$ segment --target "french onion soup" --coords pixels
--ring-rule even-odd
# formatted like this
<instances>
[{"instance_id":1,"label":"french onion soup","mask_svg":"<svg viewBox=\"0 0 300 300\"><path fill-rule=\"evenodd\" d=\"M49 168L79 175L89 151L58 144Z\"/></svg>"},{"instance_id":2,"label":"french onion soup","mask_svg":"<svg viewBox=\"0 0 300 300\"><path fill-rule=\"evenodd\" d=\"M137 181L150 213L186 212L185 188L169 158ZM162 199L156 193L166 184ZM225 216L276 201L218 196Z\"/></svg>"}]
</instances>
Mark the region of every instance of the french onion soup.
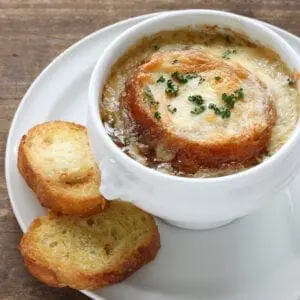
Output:
<instances>
[{"instance_id":1,"label":"french onion soup","mask_svg":"<svg viewBox=\"0 0 300 300\"><path fill-rule=\"evenodd\" d=\"M272 50L253 43L231 31L209 28L199 31L187 28L182 30L161 32L152 36L144 38L128 50L114 65L104 87L100 103L101 118L107 132L115 143L129 156L148 167L173 175L192 177L212 177L228 175L246 169L263 161L276 152L287 140L296 126L299 114L299 95L296 88L295 76Z\"/></svg>"}]
</instances>

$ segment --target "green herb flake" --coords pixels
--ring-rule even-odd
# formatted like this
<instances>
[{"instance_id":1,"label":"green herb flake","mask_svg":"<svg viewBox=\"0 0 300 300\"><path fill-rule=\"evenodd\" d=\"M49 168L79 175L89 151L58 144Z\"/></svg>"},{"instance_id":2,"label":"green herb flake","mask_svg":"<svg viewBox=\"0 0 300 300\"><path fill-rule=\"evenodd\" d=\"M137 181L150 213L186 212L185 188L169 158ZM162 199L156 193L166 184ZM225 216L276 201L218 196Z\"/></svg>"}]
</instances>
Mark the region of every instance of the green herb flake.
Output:
<instances>
[{"instance_id":1,"label":"green herb flake","mask_svg":"<svg viewBox=\"0 0 300 300\"><path fill-rule=\"evenodd\" d=\"M178 81L178 82L183 84L188 82L188 79L182 74L177 71L175 73L174 71L171 75L172 78Z\"/></svg>"},{"instance_id":2,"label":"green herb flake","mask_svg":"<svg viewBox=\"0 0 300 300\"><path fill-rule=\"evenodd\" d=\"M146 86L144 90L143 97L143 101L149 103L151 107L152 106L156 108L159 106L159 102L155 101L154 97L149 86Z\"/></svg>"},{"instance_id":3,"label":"green herb flake","mask_svg":"<svg viewBox=\"0 0 300 300\"><path fill-rule=\"evenodd\" d=\"M143 100L146 102L147 101L154 101L154 97L150 88L148 87L150 86L146 86L144 90L143 96Z\"/></svg>"},{"instance_id":4,"label":"green herb flake","mask_svg":"<svg viewBox=\"0 0 300 300\"><path fill-rule=\"evenodd\" d=\"M161 118L161 114L157 111L155 111L154 114L154 118L158 120L162 119Z\"/></svg>"},{"instance_id":5,"label":"green herb flake","mask_svg":"<svg viewBox=\"0 0 300 300\"><path fill-rule=\"evenodd\" d=\"M162 76L160 76L156 82L158 83L162 83L165 82L165 78Z\"/></svg>"},{"instance_id":6,"label":"green herb flake","mask_svg":"<svg viewBox=\"0 0 300 300\"><path fill-rule=\"evenodd\" d=\"M180 61L176 59L172 61L171 60L171 64L175 64L179 62Z\"/></svg>"},{"instance_id":7,"label":"green herb flake","mask_svg":"<svg viewBox=\"0 0 300 300\"><path fill-rule=\"evenodd\" d=\"M243 88L239 88L241 89L237 89L233 94L228 95L225 93L222 94L222 99L225 103L227 107L227 108L231 109L234 108L235 103L239 100L244 99L244 93Z\"/></svg>"},{"instance_id":8,"label":"green herb flake","mask_svg":"<svg viewBox=\"0 0 300 300\"><path fill-rule=\"evenodd\" d=\"M232 108L234 107L236 101L233 95L234 94L228 95L225 93L222 94L222 99L225 103L227 107L231 109Z\"/></svg>"},{"instance_id":9,"label":"green herb flake","mask_svg":"<svg viewBox=\"0 0 300 300\"><path fill-rule=\"evenodd\" d=\"M191 95L193 96L189 96L188 99L191 102L198 106L202 105L204 102L204 101L201 95Z\"/></svg>"},{"instance_id":10,"label":"green herb flake","mask_svg":"<svg viewBox=\"0 0 300 300\"><path fill-rule=\"evenodd\" d=\"M210 103L208 107L210 109L214 111L216 115L217 115L223 118L223 119L227 119L230 118L231 114L230 110L229 109L225 107L222 107L220 108L215 105L216 104Z\"/></svg>"},{"instance_id":11,"label":"green herb flake","mask_svg":"<svg viewBox=\"0 0 300 300\"><path fill-rule=\"evenodd\" d=\"M205 80L201 75L199 75L200 79L199 77L199 85L203 83Z\"/></svg>"},{"instance_id":12,"label":"green herb flake","mask_svg":"<svg viewBox=\"0 0 300 300\"><path fill-rule=\"evenodd\" d=\"M184 74L180 73L177 71L175 73L174 71L171 75L172 78L182 84L184 84L188 82L190 80L194 78L198 77L198 74L194 73L188 73Z\"/></svg>"},{"instance_id":13,"label":"green herb flake","mask_svg":"<svg viewBox=\"0 0 300 300\"><path fill-rule=\"evenodd\" d=\"M167 88L165 89L165 93L170 96L175 97L178 95L178 86L174 84L172 80L170 78L167 82Z\"/></svg>"},{"instance_id":14,"label":"green herb flake","mask_svg":"<svg viewBox=\"0 0 300 300\"><path fill-rule=\"evenodd\" d=\"M188 80L193 79L198 77L199 75L195 73L187 73L185 76Z\"/></svg>"},{"instance_id":15,"label":"green herb flake","mask_svg":"<svg viewBox=\"0 0 300 300\"><path fill-rule=\"evenodd\" d=\"M220 81L221 79L221 77L220 76L216 76L215 79L216 81Z\"/></svg>"},{"instance_id":16,"label":"green herb flake","mask_svg":"<svg viewBox=\"0 0 300 300\"><path fill-rule=\"evenodd\" d=\"M190 113L194 115L198 115L204 112L206 108L204 104L204 100L201 95L193 95L188 97L188 101L189 101L195 104L196 105L195 107Z\"/></svg>"},{"instance_id":17,"label":"green herb flake","mask_svg":"<svg viewBox=\"0 0 300 300\"><path fill-rule=\"evenodd\" d=\"M200 105L202 106L197 106L191 111L189 112L194 115L198 115L204 112L206 108L204 105Z\"/></svg>"},{"instance_id":18,"label":"green herb flake","mask_svg":"<svg viewBox=\"0 0 300 300\"><path fill-rule=\"evenodd\" d=\"M244 93L243 88L239 88L241 89L237 89L234 93L234 97L235 96L237 100L244 99Z\"/></svg>"},{"instance_id":19,"label":"green herb flake","mask_svg":"<svg viewBox=\"0 0 300 300\"><path fill-rule=\"evenodd\" d=\"M234 108L235 103L239 100L244 99L244 93L243 88L240 88L236 90L235 89L234 93L227 95L229 94L223 93L222 95L222 99L225 103L225 107L217 107L215 104L211 103L209 104L208 108L214 110L215 114L222 117L223 119L227 119L230 118L231 114L231 112L230 110Z\"/></svg>"},{"instance_id":20,"label":"green herb flake","mask_svg":"<svg viewBox=\"0 0 300 300\"><path fill-rule=\"evenodd\" d=\"M167 108L170 113L175 114L173 113L177 112L177 108L175 107L170 106L172 105L168 105Z\"/></svg>"},{"instance_id":21,"label":"green herb flake","mask_svg":"<svg viewBox=\"0 0 300 300\"><path fill-rule=\"evenodd\" d=\"M237 54L237 50L233 49L231 50L229 49L227 50L223 53L222 58L226 59L230 59L230 56L233 54Z\"/></svg>"}]
</instances>

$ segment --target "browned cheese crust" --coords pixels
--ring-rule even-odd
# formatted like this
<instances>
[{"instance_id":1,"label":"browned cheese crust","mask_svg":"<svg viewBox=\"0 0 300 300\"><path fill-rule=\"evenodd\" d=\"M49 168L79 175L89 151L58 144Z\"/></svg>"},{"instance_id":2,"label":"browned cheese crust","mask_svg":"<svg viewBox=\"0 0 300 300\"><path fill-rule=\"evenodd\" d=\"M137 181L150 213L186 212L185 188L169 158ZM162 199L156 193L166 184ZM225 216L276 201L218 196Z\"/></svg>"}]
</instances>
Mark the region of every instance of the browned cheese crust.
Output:
<instances>
[{"instance_id":1,"label":"browned cheese crust","mask_svg":"<svg viewBox=\"0 0 300 300\"><path fill-rule=\"evenodd\" d=\"M129 111L130 117L135 124L141 141L154 149L159 145L173 154L172 164L180 170L193 173L203 167L208 168L221 168L228 165L241 164L246 165L266 151L270 139L272 128L276 121L276 112L269 95L261 82L252 74L239 64L212 57L198 50L188 50L184 51L173 51L157 52L152 55L141 65L137 67L133 75L127 82L125 95L122 99L122 106ZM259 93L259 97L252 97L245 94L245 99L238 104L241 111L244 105L259 105L263 108L255 115L256 121L252 123L253 116L249 111L248 118L249 126L245 126L235 134L216 134L207 139L195 138L187 134L180 134L172 125L172 114L168 113L167 107L169 102L169 98L157 99L162 119L158 120L154 117L153 109L143 101L143 92L146 86L155 83L153 74L157 71L167 75L177 71L181 73L192 73L205 74L205 80L209 82L221 99L223 93L231 94L246 83L249 89ZM216 83L215 76L219 75L222 79ZM243 119L248 111L244 111ZM232 116L235 112L236 107L232 111ZM224 123L231 122L230 119ZM175 65L174 60L178 61Z\"/></svg>"}]
</instances>

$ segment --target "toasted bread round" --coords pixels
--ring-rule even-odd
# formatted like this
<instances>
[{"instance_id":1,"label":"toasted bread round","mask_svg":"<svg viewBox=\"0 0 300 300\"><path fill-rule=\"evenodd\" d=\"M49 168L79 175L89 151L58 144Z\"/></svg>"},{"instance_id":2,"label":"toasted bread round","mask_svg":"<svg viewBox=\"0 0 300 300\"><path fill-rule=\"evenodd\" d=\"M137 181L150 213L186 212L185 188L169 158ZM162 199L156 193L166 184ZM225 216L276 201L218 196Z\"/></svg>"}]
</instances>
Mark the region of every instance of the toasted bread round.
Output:
<instances>
[{"instance_id":1,"label":"toasted bread round","mask_svg":"<svg viewBox=\"0 0 300 300\"><path fill-rule=\"evenodd\" d=\"M35 193L38 199L42 205L54 211L65 214L84 216L92 215L101 211L105 208L105 199L99 194L100 176L98 168L94 160L90 147L86 127L70 122L55 121L38 125L29 130L27 134L23 136L19 147L18 158L18 167L20 172L28 184Z\"/></svg>"},{"instance_id":2,"label":"toasted bread round","mask_svg":"<svg viewBox=\"0 0 300 300\"><path fill-rule=\"evenodd\" d=\"M112 201L103 213L84 218L72 216L65 216L51 213L47 216L37 218L31 225L27 232L23 237L20 244L20 250L24 258L25 263L32 275L48 285L55 287L62 287L67 286L77 289L94 289L118 282L124 279L141 267L154 259L160 247L160 236L153 217L131 204L119 201Z\"/></svg>"},{"instance_id":3,"label":"toasted bread round","mask_svg":"<svg viewBox=\"0 0 300 300\"><path fill-rule=\"evenodd\" d=\"M199 50L173 51L157 52L150 56L142 65L138 66L132 77L128 81L126 85L126 92L122 100L123 107L129 111L130 118L135 124L140 140L154 149L159 160L172 162L178 169L187 172L195 172L201 168L218 168L234 164L246 164L256 158L265 151L268 145L272 129L276 119L276 112L272 102L271 96L260 80L239 64L230 61L205 54ZM224 119L212 109L212 104L219 108L226 107L227 103L223 99L225 93L229 97L235 96L236 103L230 109L230 117ZM166 92L169 80L179 90L173 94ZM189 100L190 96L201 96L199 104ZM188 80L181 77L189 75ZM242 96L237 93L242 89ZM197 114L197 109L204 110ZM166 154L165 159L160 153Z\"/></svg>"}]
</instances>

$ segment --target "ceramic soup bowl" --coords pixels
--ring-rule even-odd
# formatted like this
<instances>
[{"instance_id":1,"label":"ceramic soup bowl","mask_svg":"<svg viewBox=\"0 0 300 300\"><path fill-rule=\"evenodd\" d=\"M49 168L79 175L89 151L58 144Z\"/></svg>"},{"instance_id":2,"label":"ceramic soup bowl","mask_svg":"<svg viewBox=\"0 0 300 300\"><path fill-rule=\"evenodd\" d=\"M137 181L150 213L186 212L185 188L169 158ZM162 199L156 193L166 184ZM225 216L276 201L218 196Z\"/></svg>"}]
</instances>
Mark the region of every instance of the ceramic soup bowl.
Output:
<instances>
[{"instance_id":1,"label":"ceramic soup bowl","mask_svg":"<svg viewBox=\"0 0 300 300\"><path fill-rule=\"evenodd\" d=\"M218 11L196 10L170 12L156 16L140 23L125 31L102 52L91 76L89 90L88 125L88 131L92 147L102 173L100 191L109 200L120 198L126 201L131 201L140 208L176 226L192 229L205 229L221 226L237 218L247 215L260 207L276 193L284 189L293 178L299 167L300 159L300 130L298 125L288 140L273 156L259 164L244 171L227 176L212 178L190 178L168 175L147 167L143 165L126 155L112 140L107 133L100 118L99 104L103 88L113 65L129 48L142 38L159 32L163 30L174 30L189 26L204 26L216 25L221 28L229 28L245 36L250 40L272 49L279 54L282 60L292 71L300 71L300 58L294 50L277 34L254 20L233 14Z\"/></svg>"}]
</instances>

